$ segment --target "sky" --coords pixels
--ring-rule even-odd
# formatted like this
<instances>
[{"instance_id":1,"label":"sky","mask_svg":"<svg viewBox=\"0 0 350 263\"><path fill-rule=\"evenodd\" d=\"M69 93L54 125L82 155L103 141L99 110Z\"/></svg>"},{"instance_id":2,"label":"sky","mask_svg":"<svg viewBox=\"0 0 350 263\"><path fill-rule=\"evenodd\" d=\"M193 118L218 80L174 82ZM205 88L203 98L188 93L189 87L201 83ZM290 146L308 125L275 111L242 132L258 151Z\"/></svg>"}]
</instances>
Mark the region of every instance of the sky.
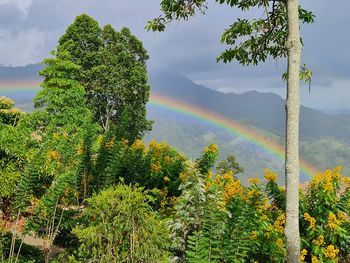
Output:
<instances>
[{"instance_id":1,"label":"sky","mask_svg":"<svg viewBox=\"0 0 350 263\"><path fill-rule=\"evenodd\" d=\"M195 82L220 91L240 93L252 90L276 93L284 97L286 84L280 78L286 67L285 59L271 60L259 66L242 66L236 63L225 64L216 62L216 58L224 48L220 43L220 37L223 32L240 14L225 5L219 5L213 0L208 0L209 7L205 15L200 14L186 22L174 22L168 26L165 32L147 32L145 28L146 22L160 14L159 6L160 0L0 0L0 64L6 65L19 66L40 62L56 46L58 37L63 34L66 28L78 14L86 13L95 18L101 25L112 24L118 31L124 26L129 27L136 36L142 40L150 56L148 66L151 73L171 72L181 74L188 77ZM316 20L314 24L301 26L304 43L302 60L313 70L312 88L310 95L306 84L301 86L302 104L315 108L332 111L344 108L350 109L350 36L349 32L350 18L348 13L350 9L350 1L346 0L329 1L321 0L301 0L301 4L316 15Z\"/></svg>"}]
</instances>

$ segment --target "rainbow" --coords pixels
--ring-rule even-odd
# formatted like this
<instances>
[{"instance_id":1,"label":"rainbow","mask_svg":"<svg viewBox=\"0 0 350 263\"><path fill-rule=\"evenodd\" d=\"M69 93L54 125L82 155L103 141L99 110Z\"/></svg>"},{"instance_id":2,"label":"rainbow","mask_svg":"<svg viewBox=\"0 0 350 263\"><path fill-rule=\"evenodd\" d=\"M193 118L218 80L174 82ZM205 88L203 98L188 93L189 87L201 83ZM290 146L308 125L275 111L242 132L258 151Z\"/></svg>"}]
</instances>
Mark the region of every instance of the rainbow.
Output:
<instances>
[{"instance_id":1,"label":"rainbow","mask_svg":"<svg viewBox=\"0 0 350 263\"><path fill-rule=\"evenodd\" d=\"M41 80L25 79L21 79L23 80L1 80L0 83L0 91L6 91L8 92L16 90L16 91L27 90L36 90L40 88L40 86Z\"/></svg>"},{"instance_id":2,"label":"rainbow","mask_svg":"<svg viewBox=\"0 0 350 263\"><path fill-rule=\"evenodd\" d=\"M284 147L277 142L272 140L265 136L236 121L224 117L199 107L161 95L152 94L150 100L151 105L157 106L165 109L183 114L215 126L220 128L253 144L264 150L264 151L277 157L284 162L285 154ZM310 178L314 176L318 171L318 169L300 157L301 172Z\"/></svg>"},{"instance_id":3,"label":"rainbow","mask_svg":"<svg viewBox=\"0 0 350 263\"><path fill-rule=\"evenodd\" d=\"M248 127L237 121L230 119L209 111L203 108L196 106L162 95L152 94L150 100L151 105L163 108L171 111L180 113L220 128L253 144L264 150L266 152L275 156L284 162L284 147L277 142L272 140L266 136L260 134ZM28 81L25 80L21 81L0 81L0 97L1 95L1 91L9 92L14 91L36 91L40 89L40 81L36 80ZM319 172L318 169L304 159L300 157L301 172L310 178L314 175Z\"/></svg>"}]
</instances>

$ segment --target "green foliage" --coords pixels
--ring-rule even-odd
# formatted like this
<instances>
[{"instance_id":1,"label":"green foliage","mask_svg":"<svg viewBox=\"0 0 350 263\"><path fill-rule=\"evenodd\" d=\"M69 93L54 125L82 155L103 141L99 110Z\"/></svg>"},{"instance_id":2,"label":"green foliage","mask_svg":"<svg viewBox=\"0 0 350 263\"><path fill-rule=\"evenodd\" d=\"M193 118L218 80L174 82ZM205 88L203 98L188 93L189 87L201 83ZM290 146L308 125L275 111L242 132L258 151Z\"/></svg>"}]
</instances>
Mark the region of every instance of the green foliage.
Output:
<instances>
[{"instance_id":1,"label":"green foliage","mask_svg":"<svg viewBox=\"0 0 350 263\"><path fill-rule=\"evenodd\" d=\"M8 219L12 213L12 206L21 176L29 159L30 159L31 153L28 149L31 144L29 139L27 138L28 134L28 129L19 126L15 127L8 125L0 124L0 214Z\"/></svg>"},{"instance_id":2,"label":"green foliage","mask_svg":"<svg viewBox=\"0 0 350 263\"><path fill-rule=\"evenodd\" d=\"M216 0L220 4L225 4L243 11L248 11L254 8L259 8L264 10L265 14L258 19L237 19L223 34L221 40L223 44L234 46L221 54L218 58L226 63L236 59L242 65L252 64L257 64L265 61L270 55L272 58L285 57L288 53L285 45L287 37L287 17L286 6L283 1L273 1L273 2L262 0L253 1L249 0L233 0L235 1ZM190 0L182 1L164 1L161 2L161 9L164 15L152 20L148 22L147 29L155 31L163 31L166 24L173 20L187 20L189 17L194 16L197 10L203 13L207 8L207 1L203 0L194 1ZM300 7L299 10L299 18L304 23L312 23L314 20L314 15L310 12Z\"/></svg>"},{"instance_id":3,"label":"green foliage","mask_svg":"<svg viewBox=\"0 0 350 263\"><path fill-rule=\"evenodd\" d=\"M102 189L116 184L122 180L127 184L138 184L148 189L162 189L166 190L168 196L175 196L179 194L178 188L180 183L179 176L183 169L183 163L185 158L174 149L165 143L158 143L154 141L150 142L149 146L145 147L144 143L140 139L129 145L128 141L117 141L110 139L102 143L97 161L95 170L96 174L96 189Z\"/></svg>"},{"instance_id":4,"label":"green foliage","mask_svg":"<svg viewBox=\"0 0 350 263\"><path fill-rule=\"evenodd\" d=\"M87 103L93 112L95 121L99 123L106 134L110 132L119 139L125 138L132 142L136 139L141 138L145 132L150 130L152 122L146 120L146 110L145 106L148 101L150 90L148 83L146 64L148 57L147 52L140 41L132 34L128 28L122 28L120 32L115 31L112 26L106 25L101 29L96 21L87 15L84 14L77 17L73 23L68 28L65 34L60 38L56 56L59 58L65 58L80 66L81 70L77 78L84 87L87 95Z\"/></svg>"},{"instance_id":5,"label":"green foliage","mask_svg":"<svg viewBox=\"0 0 350 263\"><path fill-rule=\"evenodd\" d=\"M30 137L35 143L32 149L32 157L26 166L18 186L15 207L25 214L28 219L27 228L35 232L40 236L47 236L47 223L53 216L58 205L58 214L62 214L62 211L67 210L64 214L61 230L68 230L73 227L71 218L79 204L80 187L83 183L80 174L83 161L77 158L77 148L86 138L87 130L93 130L97 134L98 129L92 121L92 114L86 105L85 90L78 80L81 68L66 58L70 56L66 52L64 57L52 58L44 60L46 67L39 73L44 77L43 88L34 99L36 107L41 107L42 109L28 116L27 120L21 125L28 125L32 130Z\"/></svg>"},{"instance_id":6,"label":"green foliage","mask_svg":"<svg viewBox=\"0 0 350 263\"><path fill-rule=\"evenodd\" d=\"M12 100L6 97L2 96L0 96L0 124L5 124L15 126L24 113L20 110L16 108L13 108L14 104Z\"/></svg>"},{"instance_id":7,"label":"green foliage","mask_svg":"<svg viewBox=\"0 0 350 263\"><path fill-rule=\"evenodd\" d=\"M217 57L217 61L222 61L225 63L236 61L242 65L256 65L267 60L270 57L274 59L287 56L287 46L286 46L288 34L287 11L287 6L285 1L251 0L215 0L220 4L225 4L242 12L260 10L262 14L255 16L258 18L242 19L238 18L223 33L221 39L221 43L229 47ZM205 13L207 6L207 0L186 0L182 1L170 0L162 0L160 5L163 15L148 22L146 29L154 31L164 31L167 24L174 20L187 20L198 12ZM315 17L312 12L306 10L299 6L299 20L303 23L313 23ZM305 63L301 68L300 75L300 79L305 81L311 83L312 71L305 66ZM286 73L282 77L286 79Z\"/></svg>"},{"instance_id":8,"label":"green foliage","mask_svg":"<svg viewBox=\"0 0 350 263\"><path fill-rule=\"evenodd\" d=\"M75 64L81 66L83 70L90 69L98 64L98 53L101 46L102 42L100 38L101 30L99 26L97 21L93 19L89 16L85 14L77 16L73 24L69 25L65 33L59 39L57 48L58 56L61 56L67 52L70 54L70 60Z\"/></svg>"},{"instance_id":9,"label":"green foliage","mask_svg":"<svg viewBox=\"0 0 350 263\"><path fill-rule=\"evenodd\" d=\"M350 190L349 192L350 182L349 178L342 177L341 172L341 166L332 170L328 170L315 176L310 183L310 185L302 199L301 222L302 227L301 234L303 239L302 247L308 251L306 258L311 259L314 255L322 262L337 262L337 259L345 261L350 251L350 224L348 220L350 204Z\"/></svg>"},{"instance_id":10,"label":"green foliage","mask_svg":"<svg viewBox=\"0 0 350 263\"><path fill-rule=\"evenodd\" d=\"M197 161L197 165L201 174L205 174L209 172L210 169L214 166L216 161L218 157L219 151L218 147L216 144L212 144L210 145L204 149L204 151L202 155Z\"/></svg>"},{"instance_id":11,"label":"green foliage","mask_svg":"<svg viewBox=\"0 0 350 263\"><path fill-rule=\"evenodd\" d=\"M64 58L52 58L44 60L45 67L39 74L44 77L44 81L42 84L43 90L42 88L34 99L36 109L39 108L45 107L42 125L47 129L51 128L56 129L64 126L67 132L71 132L71 130L81 127L89 114L89 111L85 105L85 92L83 87L77 79L80 71L80 66L79 66Z\"/></svg>"},{"instance_id":12,"label":"green foliage","mask_svg":"<svg viewBox=\"0 0 350 263\"><path fill-rule=\"evenodd\" d=\"M41 109L31 114L15 116L10 114L14 103L2 96L0 100L0 256L6 256L15 246L10 246L11 232L14 228L13 215L17 213L25 232L45 239L45 245L42 253L24 246L18 262L40 261L38 254L48 262L54 245L59 244L66 251L53 262L169 262L257 262L285 262L286 254L284 230L285 220L285 190L277 185L277 174L265 169L266 184L262 185L259 179L251 178L247 187L234 176L244 171L232 155L217 166L218 174L212 172L220 151L215 144L209 145L195 162L189 161L175 149L166 144L153 141L147 146L139 139L150 127L145 108L149 94L146 67L148 56L141 43L125 28L118 32L108 25L101 29L96 21L86 15L78 17L61 38L54 58L44 60L45 67L40 74L44 77L43 88L35 98L35 106ZM301 261L334 263L348 261L350 248L350 179L342 177L340 167L317 175L300 192L300 219L302 243ZM283 2L273 0L271 12L266 11L267 17L256 20L239 20L224 33L223 42L234 46L222 59L235 59L244 64L256 63L267 58L286 55L281 43L285 40L285 11ZM205 1L170 1L161 2L165 16L148 24L153 29L164 29L164 23L174 19L188 19L196 10L205 11ZM230 0L217 0L221 4L228 4L244 11L252 7L269 8L271 3L266 1ZM299 12L302 22L313 22L312 14L300 8ZM242 37L246 40L236 45L236 40Z\"/></svg>"},{"instance_id":13,"label":"green foliage","mask_svg":"<svg viewBox=\"0 0 350 263\"><path fill-rule=\"evenodd\" d=\"M226 159L221 161L216 168L219 172L223 174L227 172L232 171L234 176L238 174L243 173L244 170L236 160L236 157L232 155L231 155L226 158Z\"/></svg>"},{"instance_id":14,"label":"green foliage","mask_svg":"<svg viewBox=\"0 0 350 263\"><path fill-rule=\"evenodd\" d=\"M106 262L159 262L166 259L169 239L167 233L167 227L164 221L160 219L156 212L151 209L150 203L153 199L140 188L123 185L117 185L116 187L107 189L87 200L88 205L83 213L84 219L82 225L73 230L81 243L79 255L84 259L91 261Z\"/></svg>"},{"instance_id":15,"label":"green foliage","mask_svg":"<svg viewBox=\"0 0 350 263\"><path fill-rule=\"evenodd\" d=\"M221 262L225 251L223 247L225 243L224 233L225 235L227 221L229 217L228 213L222 209L223 205L222 201L221 192L212 189L206 193L206 200L204 208L204 213L199 227L188 239L188 248L186 251L188 262Z\"/></svg>"},{"instance_id":16,"label":"green foliage","mask_svg":"<svg viewBox=\"0 0 350 263\"><path fill-rule=\"evenodd\" d=\"M188 245L188 238L193 232L198 231L204 212L204 207L206 200L205 189L204 176L200 174L194 163L190 162L185 163L185 168L181 176L182 182L179 188L181 194L178 198L175 207L175 214L171 220L170 225L172 243L172 249L182 263L185 259L185 255Z\"/></svg>"}]
</instances>

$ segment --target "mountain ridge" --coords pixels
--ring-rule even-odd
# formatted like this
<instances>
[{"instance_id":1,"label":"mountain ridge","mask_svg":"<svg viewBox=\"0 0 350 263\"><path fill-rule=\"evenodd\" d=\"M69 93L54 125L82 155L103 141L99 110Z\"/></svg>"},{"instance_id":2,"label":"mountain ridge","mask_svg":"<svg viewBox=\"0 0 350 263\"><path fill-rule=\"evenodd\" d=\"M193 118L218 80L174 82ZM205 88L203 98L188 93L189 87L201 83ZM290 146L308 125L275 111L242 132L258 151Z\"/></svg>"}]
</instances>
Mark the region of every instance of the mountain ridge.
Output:
<instances>
[{"instance_id":1,"label":"mountain ridge","mask_svg":"<svg viewBox=\"0 0 350 263\"><path fill-rule=\"evenodd\" d=\"M275 133L279 136L284 137L285 117L285 100L278 95L270 92L266 93L255 91L249 91L240 94L230 93L223 93L195 83L182 76L177 76L173 74L154 75L151 79L152 92L163 95L175 98L181 101L195 105L217 113L234 120L250 124L269 131ZM301 105L300 132L301 136L306 137L329 136L334 137L349 145L350 143L348 136L350 133L350 115L342 114L336 115L332 115ZM335 127L342 127L341 131Z\"/></svg>"}]
</instances>

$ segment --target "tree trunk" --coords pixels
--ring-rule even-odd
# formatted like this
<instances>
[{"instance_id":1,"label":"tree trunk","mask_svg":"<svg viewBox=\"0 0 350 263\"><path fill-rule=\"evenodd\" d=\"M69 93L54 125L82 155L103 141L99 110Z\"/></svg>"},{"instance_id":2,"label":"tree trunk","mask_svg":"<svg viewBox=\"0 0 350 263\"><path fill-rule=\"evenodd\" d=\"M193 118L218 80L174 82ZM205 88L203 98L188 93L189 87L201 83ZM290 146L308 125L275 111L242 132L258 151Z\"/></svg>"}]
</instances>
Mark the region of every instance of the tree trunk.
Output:
<instances>
[{"instance_id":1,"label":"tree trunk","mask_svg":"<svg viewBox=\"0 0 350 263\"><path fill-rule=\"evenodd\" d=\"M298 0L287 0L288 26L288 37L287 41L288 57L288 71L287 88L286 111L286 146L285 158L286 204L286 224L285 229L287 256L287 263L293 263L300 262L300 246L299 223L299 116L300 106L299 83L300 64L301 54L301 48L299 24L299 16L298 12L299 2Z\"/></svg>"}]
</instances>

